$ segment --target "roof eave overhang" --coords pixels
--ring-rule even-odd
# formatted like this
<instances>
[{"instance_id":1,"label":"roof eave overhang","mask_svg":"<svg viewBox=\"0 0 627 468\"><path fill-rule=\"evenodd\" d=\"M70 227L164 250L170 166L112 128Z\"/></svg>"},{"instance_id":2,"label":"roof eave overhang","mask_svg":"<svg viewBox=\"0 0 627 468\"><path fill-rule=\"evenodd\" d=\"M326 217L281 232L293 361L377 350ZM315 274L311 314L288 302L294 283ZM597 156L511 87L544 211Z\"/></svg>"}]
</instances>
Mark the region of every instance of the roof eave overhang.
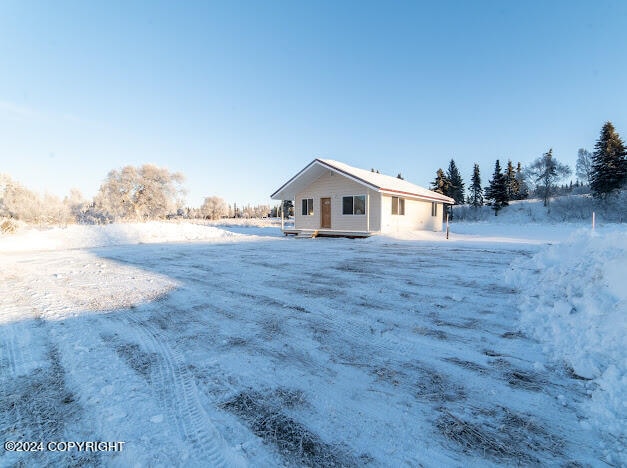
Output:
<instances>
[{"instance_id":1,"label":"roof eave overhang","mask_svg":"<svg viewBox=\"0 0 627 468\"><path fill-rule=\"evenodd\" d=\"M454 200L448 197L440 196L434 191L434 196L424 194L420 194L392 189L385 188L381 188L380 192L387 194L394 195L401 195L417 199L440 202L450 204L455 204Z\"/></svg>"}]
</instances>

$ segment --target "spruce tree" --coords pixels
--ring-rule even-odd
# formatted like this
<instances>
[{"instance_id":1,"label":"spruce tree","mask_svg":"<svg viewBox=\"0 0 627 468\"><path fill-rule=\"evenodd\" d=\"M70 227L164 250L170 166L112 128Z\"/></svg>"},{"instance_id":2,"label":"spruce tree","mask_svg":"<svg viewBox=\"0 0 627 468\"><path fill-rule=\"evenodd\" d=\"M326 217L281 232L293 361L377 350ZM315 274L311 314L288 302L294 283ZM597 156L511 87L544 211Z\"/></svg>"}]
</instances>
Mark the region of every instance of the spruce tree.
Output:
<instances>
[{"instance_id":1,"label":"spruce tree","mask_svg":"<svg viewBox=\"0 0 627 468\"><path fill-rule=\"evenodd\" d=\"M285 216L285 218L290 218L288 217L294 215L294 205L292 200L283 200L282 204L282 208L283 216Z\"/></svg>"},{"instance_id":2,"label":"spruce tree","mask_svg":"<svg viewBox=\"0 0 627 468\"><path fill-rule=\"evenodd\" d=\"M497 216L500 209L505 206L508 206L508 202L506 181L506 177L501 170L500 162L497 158L495 165L493 176L489 183L490 184L486 189L485 194L487 199L490 200L490 204L495 212L495 216Z\"/></svg>"},{"instance_id":3,"label":"spruce tree","mask_svg":"<svg viewBox=\"0 0 627 468\"><path fill-rule=\"evenodd\" d=\"M627 154L625 145L609 120L602 128L600 138L596 143L594 152L592 157L591 180L590 185L592 193L595 198L605 198L612 193L621 189L627 181Z\"/></svg>"},{"instance_id":4,"label":"spruce tree","mask_svg":"<svg viewBox=\"0 0 627 468\"><path fill-rule=\"evenodd\" d=\"M464 204L464 184L463 180L455 163L453 159L451 159L447 172L446 176L450 184L449 194L447 195L454 199L456 204Z\"/></svg>"},{"instance_id":5,"label":"spruce tree","mask_svg":"<svg viewBox=\"0 0 627 468\"><path fill-rule=\"evenodd\" d=\"M475 208L484 205L483 193L483 189L481 185L481 181L480 174L479 165L475 162L471 181L471 185L469 189L469 193L468 202L470 204Z\"/></svg>"},{"instance_id":6,"label":"spruce tree","mask_svg":"<svg viewBox=\"0 0 627 468\"><path fill-rule=\"evenodd\" d=\"M518 191L517 195L515 199L518 200L523 200L527 199L529 195L529 191L525 175L522 169L520 161L519 163L518 161L516 171L516 176Z\"/></svg>"},{"instance_id":7,"label":"spruce tree","mask_svg":"<svg viewBox=\"0 0 627 468\"><path fill-rule=\"evenodd\" d=\"M450 196L450 189L451 185L443 170L440 167L437 171L435 180L431 183L432 187L431 190L446 196Z\"/></svg>"},{"instance_id":8,"label":"spruce tree","mask_svg":"<svg viewBox=\"0 0 627 468\"><path fill-rule=\"evenodd\" d=\"M508 160L507 168L504 175L506 180L506 184L507 196L508 200L516 200L519 192L518 181L516 178L516 173L511 160Z\"/></svg>"}]
</instances>

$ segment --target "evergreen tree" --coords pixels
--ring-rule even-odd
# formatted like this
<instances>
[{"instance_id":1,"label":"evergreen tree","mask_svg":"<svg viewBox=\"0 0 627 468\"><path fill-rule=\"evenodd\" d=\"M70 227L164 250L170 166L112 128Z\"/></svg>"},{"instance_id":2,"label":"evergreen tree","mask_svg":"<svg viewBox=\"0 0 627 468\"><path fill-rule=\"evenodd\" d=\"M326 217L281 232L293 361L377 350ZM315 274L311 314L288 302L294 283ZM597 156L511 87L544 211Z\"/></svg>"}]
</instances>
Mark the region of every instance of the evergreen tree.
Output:
<instances>
[{"instance_id":1,"label":"evergreen tree","mask_svg":"<svg viewBox=\"0 0 627 468\"><path fill-rule=\"evenodd\" d=\"M506 188L508 201L518 199L519 192L518 181L516 177L516 172L510 159L508 161L507 167L504 175L506 180Z\"/></svg>"},{"instance_id":2,"label":"evergreen tree","mask_svg":"<svg viewBox=\"0 0 627 468\"><path fill-rule=\"evenodd\" d=\"M486 188L485 193L486 198L490 200L490 204L495 212L495 216L497 216L500 209L505 206L508 206L508 202L506 181L506 177L501 170L500 162L497 158L495 165L493 176L489 183L490 185Z\"/></svg>"},{"instance_id":3,"label":"evergreen tree","mask_svg":"<svg viewBox=\"0 0 627 468\"><path fill-rule=\"evenodd\" d=\"M474 207L478 207L484 205L483 193L483 189L481 185L481 181L480 174L479 165L475 162L471 181L471 185L469 189L468 203Z\"/></svg>"},{"instance_id":4,"label":"evergreen tree","mask_svg":"<svg viewBox=\"0 0 627 468\"><path fill-rule=\"evenodd\" d=\"M595 198L605 198L613 192L621 189L625 184L627 180L627 152L624 143L610 122L606 122L601 131L600 139L596 142L594 152L592 157L591 180L590 185L592 193Z\"/></svg>"},{"instance_id":5,"label":"evergreen tree","mask_svg":"<svg viewBox=\"0 0 627 468\"><path fill-rule=\"evenodd\" d=\"M294 215L294 205L292 200L283 200L282 205L282 209L283 215L286 219L287 218Z\"/></svg>"},{"instance_id":6,"label":"evergreen tree","mask_svg":"<svg viewBox=\"0 0 627 468\"><path fill-rule=\"evenodd\" d=\"M450 196L450 182L440 167L437 171L435 180L432 182L432 186L431 190L446 196Z\"/></svg>"},{"instance_id":7,"label":"evergreen tree","mask_svg":"<svg viewBox=\"0 0 627 468\"><path fill-rule=\"evenodd\" d=\"M455 163L453 159L451 159L447 172L446 177L450 183L450 187L449 192L447 195L454 199L456 204L464 204L464 184L463 180Z\"/></svg>"},{"instance_id":8,"label":"evergreen tree","mask_svg":"<svg viewBox=\"0 0 627 468\"><path fill-rule=\"evenodd\" d=\"M534 161L529 168L529 172L531 176L536 184L536 190L543 196L544 206L548 206L550 198L554 193L556 189L556 182L571 174L571 169L567 166L557 161L553 156L551 148L549 151Z\"/></svg>"},{"instance_id":9,"label":"evergreen tree","mask_svg":"<svg viewBox=\"0 0 627 468\"><path fill-rule=\"evenodd\" d=\"M397 178L401 180L405 180L404 179L401 174L402 173L398 173Z\"/></svg>"},{"instance_id":10,"label":"evergreen tree","mask_svg":"<svg viewBox=\"0 0 627 468\"><path fill-rule=\"evenodd\" d=\"M517 195L515 199L518 200L522 200L527 199L529 195L529 191L523 170L519 161L516 169L516 176L518 191Z\"/></svg>"}]
</instances>

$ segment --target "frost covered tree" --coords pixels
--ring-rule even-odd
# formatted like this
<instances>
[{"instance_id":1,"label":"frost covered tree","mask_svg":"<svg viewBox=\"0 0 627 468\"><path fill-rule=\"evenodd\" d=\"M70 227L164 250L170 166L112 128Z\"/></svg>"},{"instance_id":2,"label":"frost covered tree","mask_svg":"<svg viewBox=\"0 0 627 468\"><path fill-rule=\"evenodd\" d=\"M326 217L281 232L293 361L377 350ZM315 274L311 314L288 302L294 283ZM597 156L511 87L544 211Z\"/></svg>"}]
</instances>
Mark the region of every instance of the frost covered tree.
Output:
<instances>
[{"instance_id":1,"label":"frost covered tree","mask_svg":"<svg viewBox=\"0 0 627 468\"><path fill-rule=\"evenodd\" d=\"M243 216L246 218L263 218L267 217L270 212L270 205L257 205L251 206L249 203L243 210Z\"/></svg>"},{"instance_id":2,"label":"frost covered tree","mask_svg":"<svg viewBox=\"0 0 627 468\"><path fill-rule=\"evenodd\" d=\"M41 195L28 189L19 183L14 181L7 175L2 175L0 178L0 216L17 219L30 223L42 223L47 224L72 222L72 217L70 211L59 198L48 193Z\"/></svg>"},{"instance_id":3,"label":"frost covered tree","mask_svg":"<svg viewBox=\"0 0 627 468\"><path fill-rule=\"evenodd\" d=\"M13 180L10 176L3 174L0 178L0 216L28 221L33 221L38 217L40 208L37 195Z\"/></svg>"},{"instance_id":4,"label":"frost covered tree","mask_svg":"<svg viewBox=\"0 0 627 468\"><path fill-rule=\"evenodd\" d=\"M447 170L446 177L449 183L449 187L447 195L454 199L456 204L463 204L465 200L464 193L464 183L460 173L453 159L451 159Z\"/></svg>"},{"instance_id":5,"label":"frost covered tree","mask_svg":"<svg viewBox=\"0 0 627 468\"><path fill-rule=\"evenodd\" d=\"M627 180L627 154L625 146L619 135L615 130L611 122L606 122L601 131L601 135L595 145L595 149L592 156L591 178L590 185L592 193L595 198L605 198L612 193L623 188Z\"/></svg>"},{"instance_id":6,"label":"frost covered tree","mask_svg":"<svg viewBox=\"0 0 627 468\"><path fill-rule=\"evenodd\" d=\"M506 183L506 177L502 172L499 159L497 159L495 163L495 169L492 178L489 182L489 186L485 190L485 196L489 201L489 205L492 206L496 217L499 211L505 206L508 206L509 202Z\"/></svg>"},{"instance_id":7,"label":"frost covered tree","mask_svg":"<svg viewBox=\"0 0 627 468\"><path fill-rule=\"evenodd\" d=\"M481 185L481 181L479 165L475 162L471 180L471 184L469 188L469 194L467 202L475 208L484 205L483 193L483 189Z\"/></svg>"},{"instance_id":8,"label":"frost covered tree","mask_svg":"<svg viewBox=\"0 0 627 468\"><path fill-rule=\"evenodd\" d=\"M431 185L431 190L446 196L450 196L450 189L451 185L443 170L440 167L437 171L435 180Z\"/></svg>"},{"instance_id":9,"label":"frost covered tree","mask_svg":"<svg viewBox=\"0 0 627 468\"><path fill-rule=\"evenodd\" d=\"M576 163L576 174L577 178L585 184L589 185L591 181L592 167L592 156L590 152L582 148L578 149L578 155Z\"/></svg>"},{"instance_id":10,"label":"frost covered tree","mask_svg":"<svg viewBox=\"0 0 627 468\"><path fill-rule=\"evenodd\" d=\"M544 206L548 206L550 198L556 191L558 181L571 174L571 170L568 166L557 161L553 156L551 148L549 151L538 158L529 166L528 171L531 179L536 185L537 192L542 196Z\"/></svg>"},{"instance_id":11,"label":"frost covered tree","mask_svg":"<svg viewBox=\"0 0 627 468\"><path fill-rule=\"evenodd\" d=\"M178 208L182 206L182 196L184 192L181 185L184 179L184 175L150 164L145 164L140 167L126 166L119 170L111 170L102 185L95 199L96 208L108 218L113 220L124 219L143 220L164 218L169 214L176 213Z\"/></svg>"},{"instance_id":12,"label":"frost covered tree","mask_svg":"<svg viewBox=\"0 0 627 468\"><path fill-rule=\"evenodd\" d=\"M64 198L63 203L76 222L81 223L93 223L95 220L92 211L92 204L84 198L79 189L72 188L69 194Z\"/></svg>"},{"instance_id":13,"label":"frost covered tree","mask_svg":"<svg viewBox=\"0 0 627 468\"><path fill-rule=\"evenodd\" d=\"M215 196L205 198L203 203L200 209L203 218L215 220L227 216L229 211L227 204L222 198Z\"/></svg>"},{"instance_id":14,"label":"frost covered tree","mask_svg":"<svg viewBox=\"0 0 627 468\"><path fill-rule=\"evenodd\" d=\"M114 170L110 171L95 198L95 203L98 210L112 220L121 219L131 219L136 217L135 200L134 202L135 194L138 189L138 179L137 168L130 166L126 166L119 170Z\"/></svg>"},{"instance_id":15,"label":"frost covered tree","mask_svg":"<svg viewBox=\"0 0 627 468\"><path fill-rule=\"evenodd\" d=\"M43 222L49 224L53 224L60 223L64 224L69 223L73 223L75 219L67 205L58 197L48 193L44 193L43 197L38 197L40 201L40 217L39 222Z\"/></svg>"}]
</instances>

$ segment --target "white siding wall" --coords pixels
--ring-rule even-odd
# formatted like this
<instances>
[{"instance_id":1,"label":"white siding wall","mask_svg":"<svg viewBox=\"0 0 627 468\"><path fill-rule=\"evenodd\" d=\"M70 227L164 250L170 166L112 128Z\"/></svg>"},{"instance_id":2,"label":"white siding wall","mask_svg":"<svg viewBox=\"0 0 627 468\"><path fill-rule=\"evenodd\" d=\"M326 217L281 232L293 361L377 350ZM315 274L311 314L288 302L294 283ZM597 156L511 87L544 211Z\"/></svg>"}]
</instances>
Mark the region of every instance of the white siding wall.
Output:
<instances>
[{"instance_id":1,"label":"white siding wall","mask_svg":"<svg viewBox=\"0 0 627 468\"><path fill-rule=\"evenodd\" d=\"M431 216L431 202L405 198L405 215L391 215L392 196L383 195L339 174L328 171L304 190L296 195L295 204L295 229L321 229L321 198L331 198L331 229L342 231L364 231L389 233L418 230L442 231L442 219L443 207L442 203L438 203L437 217ZM342 197L356 195L367 195L367 215L342 215ZM302 216L302 202L303 198L313 198L313 216Z\"/></svg>"},{"instance_id":2,"label":"white siding wall","mask_svg":"<svg viewBox=\"0 0 627 468\"><path fill-rule=\"evenodd\" d=\"M295 204L295 229L320 229L321 225L320 198L331 198L331 229L349 231L380 231L380 202L381 194L332 171L328 171L304 190L296 195ZM342 197L354 195L366 195L367 215L342 215ZM302 216L302 202L303 198L313 198L314 216Z\"/></svg>"},{"instance_id":3,"label":"white siding wall","mask_svg":"<svg viewBox=\"0 0 627 468\"><path fill-rule=\"evenodd\" d=\"M442 231L442 213L443 207L441 203L438 203L438 207L437 216L431 216L431 207L432 205L430 201L416 200L405 198L405 215L392 215L392 196L382 195L381 233L391 233L415 230L421 230Z\"/></svg>"}]
</instances>

